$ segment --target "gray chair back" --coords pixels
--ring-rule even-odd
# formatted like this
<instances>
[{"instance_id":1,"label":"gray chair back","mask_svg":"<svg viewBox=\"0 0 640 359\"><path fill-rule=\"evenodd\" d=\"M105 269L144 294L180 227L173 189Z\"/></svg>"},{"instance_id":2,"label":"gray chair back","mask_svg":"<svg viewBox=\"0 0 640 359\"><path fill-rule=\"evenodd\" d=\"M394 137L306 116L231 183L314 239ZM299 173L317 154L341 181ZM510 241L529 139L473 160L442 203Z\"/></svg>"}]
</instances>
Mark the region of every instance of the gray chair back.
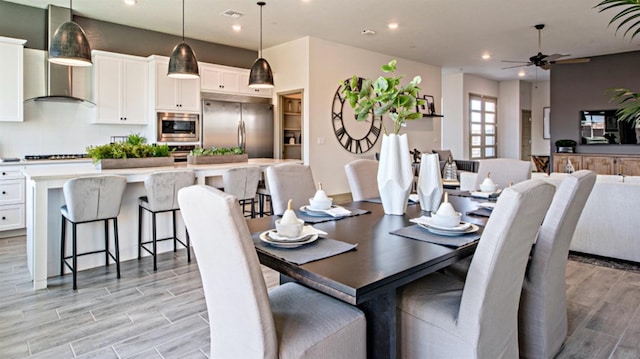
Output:
<instances>
[{"instance_id":1,"label":"gray chair back","mask_svg":"<svg viewBox=\"0 0 640 359\"><path fill-rule=\"evenodd\" d=\"M117 217L119 213L122 198L127 182L126 177L115 175L101 175L97 176L80 177L68 180L63 186L63 192L67 208L68 218L74 222L84 222Z\"/></svg>"},{"instance_id":2,"label":"gray chair back","mask_svg":"<svg viewBox=\"0 0 640 359\"><path fill-rule=\"evenodd\" d=\"M505 158L499 158L495 159L484 159L478 161L478 170L474 190L478 190L480 185L487 176L488 172L493 182L497 184L499 188L506 188L511 183L515 184L527 180L531 178L531 165L530 161L522 161L517 159Z\"/></svg>"},{"instance_id":3,"label":"gray chair back","mask_svg":"<svg viewBox=\"0 0 640 359\"><path fill-rule=\"evenodd\" d=\"M177 197L178 191L182 188L195 184L195 172L190 170L178 170L176 171L168 171L152 173L145 177L144 183L150 210L156 212L161 211L165 211L179 208Z\"/></svg>"},{"instance_id":4,"label":"gray chair back","mask_svg":"<svg viewBox=\"0 0 640 359\"><path fill-rule=\"evenodd\" d=\"M224 192L234 195L238 200L250 199L255 198L262 171L260 167L240 167L238 168L233 168L226 171L223 175L223 180Z\"/></svg>"},{"instance_id":5,"label":"gray chair back","mask_svg":"<svg viewBox=\"0 0 640 359\"><path fill-rule=\"evenodd\" d=\"M380 197L377 183L378 161L367 159L357 159L345 165L345 172L352 195L353 201L361 201L370 198Z\"/></svg>"},{"instance_id":6,"label":"gray chair back","mask_svg":"<svg viewBox=\"0 0 640 359\"><path fill-rule=\"evenodd\" d=\"M293 208L297 209L309 203L309 198L314 197L316 190L310 166L298 164L280 164L282 165L271 166L267 168L266 172L267 182L269 185L269 190L271 197L273 211L275 215L282 215L287 208L288 199L293 199Z\"/></svg>"},{"instance_id":7,"label":"gray chair back","mask_svg":"<svg viewBox=\"0 0 640 359\"><path fill-rule=\"evenodd\" d=\"M211 358L276 358L278 351L275 326L266 287L255 249L247 225L235 196L220 191L211 187L198 185L182 189L178 196L181 211L186 225L189 229L204 289L211 332Z\"/></svg>"},{"instance_id":8,"label":"gray chair back","mask_svg":"<svg viewBox=\"0 0 640 359\"><path fill-rule=\"evenodd\" d=\"M567 335L566 280L565 274L569 247L582 211L596 181L596 174L591 171L582 170L569 175L560 183L540 230L536 243L532 251L523 285L519 313L519 336L520 358L551 358L559 352Z\"/></svg>"},{"instance_id":9,"label":"gray chair back","mask_svg":"<svg viewBox=\"0 0 640 359\"><path fill-rule=\"evenodd\" d=\"M459 335L472 345L477 356L491 358L504 357L509 358L518 356L517 321L518 306L527 260L538 231L551 202L555 190L554 186L541 180L529 180L505 189L500 196L493 212L487 223L472 260L463 290L457 321L460 330Z\"/></svg>"}]
</instances>

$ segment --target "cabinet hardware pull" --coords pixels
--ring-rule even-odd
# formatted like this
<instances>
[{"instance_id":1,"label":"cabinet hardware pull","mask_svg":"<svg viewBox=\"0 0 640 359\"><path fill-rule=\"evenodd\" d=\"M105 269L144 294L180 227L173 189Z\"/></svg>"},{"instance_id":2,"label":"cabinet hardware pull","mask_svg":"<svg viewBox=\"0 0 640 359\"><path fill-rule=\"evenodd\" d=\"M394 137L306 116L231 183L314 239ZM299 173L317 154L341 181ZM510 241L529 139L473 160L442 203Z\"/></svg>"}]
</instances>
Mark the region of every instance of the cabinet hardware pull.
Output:
<instances>
[{"instance_id":1,"label":"cabinet hardware pull","mask_svg":"<svg viewBox=\"0 0 640 359\"><path fill-rule=\"evenodd\" d=\"M2 191L2 194L5 195L6 193L6 191Z\"/></svg>"},{"instance_id":2,"label":"cabinet hardware pull","mask_svg":"<svg viewBox=\"0 0 640 359\"><path fill-rule=\"evenodd\" d=\"M6 220L6 217L4 216L3 215L2 220Z\"/></svg>"}]
</instances>

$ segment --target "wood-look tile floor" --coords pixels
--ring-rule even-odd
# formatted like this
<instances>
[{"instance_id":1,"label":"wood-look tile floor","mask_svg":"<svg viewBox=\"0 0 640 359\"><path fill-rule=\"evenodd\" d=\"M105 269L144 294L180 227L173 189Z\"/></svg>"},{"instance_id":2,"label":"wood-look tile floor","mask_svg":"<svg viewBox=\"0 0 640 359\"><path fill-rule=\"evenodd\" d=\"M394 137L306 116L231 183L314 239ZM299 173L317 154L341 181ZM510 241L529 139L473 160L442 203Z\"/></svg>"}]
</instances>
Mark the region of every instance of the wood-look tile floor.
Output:
<instances>
[{"instance_id":1,"label":"wood-look tile floor","mask_svg":"<svg viewBox=\"0 0 640 359\"><path fill-rule=\"evenodd\" d=\"M25 236L0 239L0 358L207 358L209 351L209 332L205 302L197 265L194 261L187 263L185 250L159 255L158 272L153 272L150 257L123 262L121 266L121 279L116 279L115 266L96 268L78 273L78 291L72 291L71 276L50 278L48 290L32 291L27 267ZM569 332L565 348L557 358L640 358L640 273L569 260L567 270L567 288ZM278 277L276 272L262 268L268 288L277 285Z\"/></svg>"}]
</instances>

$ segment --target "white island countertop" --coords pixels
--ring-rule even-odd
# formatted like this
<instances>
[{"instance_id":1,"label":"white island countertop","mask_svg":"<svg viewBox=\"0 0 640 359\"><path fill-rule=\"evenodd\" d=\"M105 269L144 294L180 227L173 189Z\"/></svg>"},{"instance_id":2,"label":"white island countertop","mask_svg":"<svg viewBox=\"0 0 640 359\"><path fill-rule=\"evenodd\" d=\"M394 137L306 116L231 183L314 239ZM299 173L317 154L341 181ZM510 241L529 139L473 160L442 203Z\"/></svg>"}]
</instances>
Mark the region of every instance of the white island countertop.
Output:
<instances>
[{"instance_id":1,"label":"white island countertop","mask_svg":"<svg viewBox=\"0 0 640 359\"><path fill-rule=\"evenodd\" d=\"M90 162L60 164L56 166L25 166L22 170L26 178L27 191L26 212L27 242L27 253L28 265L32 276L34 289L47 288L47 276L58 275L56 268L59 268L59 256L60 226L60 207L64 202L61 189L67 180L78 177L105 174L114 174L126 176L130 188L126 190L119 218L121 249L121 260L132 259L132 252L137 246L137 197L144 194L143 182L146 175L155 172L179 169L190 169L195 171L197 184L207 184L207 178L222 176L228 169L240 167L255 166L264 168L283 163L303 163L299 160L289 160L258 158L242 162L204 165L193 165L178 162L172 166L99 170ZM89 263L86 267L98 265ZM104 236L96 234L96 239ZM126 246L131 243L131 249Z\"/></svg>"}]
</instances>

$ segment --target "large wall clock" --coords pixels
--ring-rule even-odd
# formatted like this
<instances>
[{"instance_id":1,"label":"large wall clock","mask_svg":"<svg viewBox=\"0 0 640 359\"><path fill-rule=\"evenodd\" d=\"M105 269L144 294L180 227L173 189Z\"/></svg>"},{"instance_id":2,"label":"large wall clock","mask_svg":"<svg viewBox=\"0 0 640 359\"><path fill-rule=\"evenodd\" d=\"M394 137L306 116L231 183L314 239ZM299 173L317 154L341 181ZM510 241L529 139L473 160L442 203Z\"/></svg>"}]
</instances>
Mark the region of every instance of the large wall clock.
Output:
<instances>
[{"instance_id":1,"label":"large wall clock","mask_svg":"<svg viewBox=\"0 0 640 359\"><path fill-rule=\"evenodd\" d=\"M359 122L356 119L355 113L342 94L343 85L338 87L334 97L332 111L332 124L336 138L343 148L352 153L358 154L367 152L374 146L378 139L381 132L382 124L382 117L370 115L369 119L365 121ZM362 84L363 79L358 77L358 86ZM349 85L351 78L344 81L345 85Z\"/></svg>"}]
</instances>

